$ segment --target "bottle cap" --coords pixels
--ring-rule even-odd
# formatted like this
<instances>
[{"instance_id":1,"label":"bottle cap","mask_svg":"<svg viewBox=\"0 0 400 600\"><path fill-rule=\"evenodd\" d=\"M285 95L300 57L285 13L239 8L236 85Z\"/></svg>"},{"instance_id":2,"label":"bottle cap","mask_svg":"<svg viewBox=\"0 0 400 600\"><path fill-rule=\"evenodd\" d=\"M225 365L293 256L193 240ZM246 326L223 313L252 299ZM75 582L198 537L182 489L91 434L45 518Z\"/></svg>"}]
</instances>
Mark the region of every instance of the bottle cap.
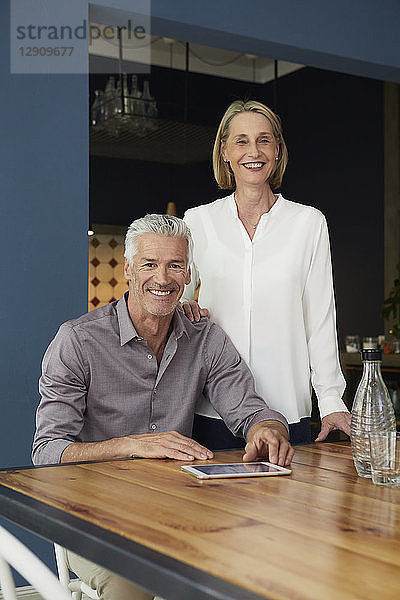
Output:
<instances>
[{"instance_id":1,"label":"bottle cap","mask_svg":"<svg viewBox=\"0 0 400 600\"><path fill-rule=\"evenodd\" d=\"M373 349L364 349L360 350L361 354L362 361L382 361L382 349L383 348L380 347Z\"/></svg>"}]
</instances>

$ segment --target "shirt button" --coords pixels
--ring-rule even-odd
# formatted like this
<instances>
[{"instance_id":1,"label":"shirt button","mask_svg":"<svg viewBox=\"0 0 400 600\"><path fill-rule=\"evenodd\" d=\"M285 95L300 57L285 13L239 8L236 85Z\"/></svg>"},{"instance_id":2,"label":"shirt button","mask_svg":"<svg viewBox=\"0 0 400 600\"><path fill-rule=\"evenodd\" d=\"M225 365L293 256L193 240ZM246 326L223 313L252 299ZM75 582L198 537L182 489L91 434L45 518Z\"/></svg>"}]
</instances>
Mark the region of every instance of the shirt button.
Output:
<instances>
[{"instance_id":1,"label":"shirt button","mask_svg":"<svg viewBox=\"0 0 400 600\"><path fill-rule=\"evenodd\" d=\"M153 358L154 357L150 354L148 354L147 357L149 360Z\"/></svg>"},{"instance_id":2,"label":"shirt button","mask_svg":"<svg viewBox=\"0 0 400 600\"><path fill-rule=\"evenodd\" d=\"M157 425L153 423L152 425L151 423L151 429L154 430L157 428Z\"/></svg>"},{"instance_id":3,"label":"shirt button","mask_svg":"<svg viewBox=\"0 0 400 600\"><path fill-rule=\"evenodd\" d=\"M154 394L156 394L157 390L156 386L153 391Z\"/></svg>"}]
</instances>

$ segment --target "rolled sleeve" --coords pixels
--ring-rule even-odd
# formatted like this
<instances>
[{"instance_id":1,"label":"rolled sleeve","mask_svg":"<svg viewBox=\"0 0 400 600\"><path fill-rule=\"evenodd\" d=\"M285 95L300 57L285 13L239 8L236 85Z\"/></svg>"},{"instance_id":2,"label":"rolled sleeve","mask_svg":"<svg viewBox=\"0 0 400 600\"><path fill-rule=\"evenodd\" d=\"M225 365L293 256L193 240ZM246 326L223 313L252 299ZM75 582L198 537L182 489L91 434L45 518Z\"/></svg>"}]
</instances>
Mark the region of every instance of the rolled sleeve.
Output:
<instances>
[{"instance_id":1,"label":"rolled sleeve","mask_svg":"<svg viewBox=\"0 0 400 600\"><path fill-rule=\"evenodd\" d=\"M204 393L234 435L240 435L247 438L247 434L251 427L259 422L272 420L281 422L288 429L288 424L284 416L277 411L270 409L264 400L255 392L254 381L252 374L228 337L221 328L213 324L209 331L207 342L205 359L210 368Z\"/></svg>"},{"instance_id":2,"label":"rolled sleeve","mask_svg":"<svg viewBox=\"0 0 400 600\"><path fill-rule=\"evenodd\" d=\"M190 283L185 286L183 294L181 298L181 302L188 302L195 299L195 294L197 287L199 283L199 273L197 267L193 261L190 265L191 273L191 279ZM185 213L185 214L183 219L188 227L191 228L191 209Z\"/></svg>"},{"instance_id":3,"label":"rolled sleeve","mask_svg":"<svg viewBox=\"0 0 400 600\"><path fill-rule=\"evenodd\" d=\"M41 399L36 416L36 430L33 443L32 458L34 464L54 464L60 462L62 453L69 444L77 440L83 426L87 392L87 377L82 350L79 342L73 329L63 324L45 354L42 366L42 373L39 383L39 388Z\"/></svg>"}]
</instances>

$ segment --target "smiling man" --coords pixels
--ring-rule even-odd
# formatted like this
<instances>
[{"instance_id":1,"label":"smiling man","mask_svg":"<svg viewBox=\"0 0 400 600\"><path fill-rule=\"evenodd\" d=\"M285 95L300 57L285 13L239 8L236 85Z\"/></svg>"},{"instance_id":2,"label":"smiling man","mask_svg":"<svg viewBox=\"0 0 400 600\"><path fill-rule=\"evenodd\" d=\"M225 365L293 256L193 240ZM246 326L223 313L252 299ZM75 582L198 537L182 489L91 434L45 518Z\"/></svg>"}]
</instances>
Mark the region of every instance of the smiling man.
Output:
<instances>
[{"instance_id":1,"label":"smiling man","mask_svg":"<svg viewBox=\"0 0 400 600\"><path fill-rule=\"evenodd\" d=\"M42 398L37 411L37 426L33 446L33 461L38 464L131 457L170 458L185 461L213 458L213 452L191 439L195 403L202 393L208 398L234 434L247 439L244 461L265 457L277 464L288 465L294 453L288 441L288 424L281 414L267 407L264 400L256 394L251 373L224 332L206 317L192 324L178 308L185 284L190 282L190 262L192 255L192 239L188 227L180 218L164 215L149 215L133 222L127 232L125 244L125 275L130 289L121 299L62 325L46 352L39 386ZM69 552L70 567L105 600L128 598L141 599L153 598L150 594Z\"/></svg>"}]
</instances>

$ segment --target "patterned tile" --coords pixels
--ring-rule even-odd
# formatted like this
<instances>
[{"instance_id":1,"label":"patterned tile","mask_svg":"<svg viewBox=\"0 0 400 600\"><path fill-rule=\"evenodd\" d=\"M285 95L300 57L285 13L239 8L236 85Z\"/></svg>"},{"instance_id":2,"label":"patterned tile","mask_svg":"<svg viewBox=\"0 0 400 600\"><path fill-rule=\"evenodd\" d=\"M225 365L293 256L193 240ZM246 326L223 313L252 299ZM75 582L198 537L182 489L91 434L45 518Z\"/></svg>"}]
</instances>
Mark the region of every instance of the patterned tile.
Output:
<instances>
[{"instance_id":1,"label":"patterned tile","mask_svg":"<svg viewBox=\"0 0 400 600\"><path fill-rule=\"evenodd\" d=\"M124 293L128 290L128 286L126 281L125 283L118 283L113 289L114 294L117 299L121 298Z\"/></svg>"},{"instance_id":2,"label":"patterned tile","mask_svg":"<svg viewBox=\"0 0 400 600\"><path fill-rule=\"evenodd\" d=\"M96 250L96 256L100 262L101 263L109 263L109 262L112 257L112 249L108 246L110 245L106 244L100 243Z\"/></svg>"},{"instance_id":3,"label":"patterned tile","mask_svg":"<svg viewBox=\"0 0 400 600\"><path fill-rule=\"evenodd\" d=\"M111 240L113 237L114 236L110 234L106 234L102 233L103 234L96 234L96 236L98 240L101 244L108 245Z\"/></svg>"},{"instance_id":4,"label":"patterned tile","mask_svg":"<svg viewBox=\"0 0 400 600\"><path fill-rule=\"evenodd\" d=\"M128 288L127 282L124 276L124 245L125 235L105 234L101 233L90 239L89 244L89 267L88 290L88 311L94 309L120 298Z\"/></svg>"},{"instance_id":5,"label":"patterned tile","mask_svg":"<svg viewBox=\"0 0 400 600\"><path fill-rule=\"evenodd\" d=\"M99 300L104 303L108 303L110 299L110 298L114 296L113 289L109 283L107 283L101 282L96 289L96 295Z\"/></svg>"},{"instance_id":6,"label":"patterned tile","mask_svg":"<svg viewBox=\"0 0 400 600\"><path fill-rule=\"evenodd\" d=\"M88 277L89 281L90 282L96 275L96 270L91 261L89 261Z\"/></svg>"},{"instance_id":7,"label":"patterned tile","mask_svg":"<svg viewBox=\"0 0 400 600\"><path fill-rule=\"evenodd\" d=\"M114 276L117 280L118 282L122 283L126 281L125 279L124 272L123 264L117 264L114 269Z\"/></svg>"},{"instance_id":8,"label":"patterned tile","mask_svg":"<svg viewBox=\"0 0 400 600\"><path fill-rule=\"evenodd\" d=\"M124 262L124 240L123 236L120 236L121 240L120 239L120 244L116 247L114 248L113 252L113 256L116 261L121 264L125 263Z\"/></svg>"},{"instance_id":9,"label":"patterned tile","mask_svg":"<svg viewBox=\"0 0 400 600\"><path fill-rule=\"evenodd\" d=\"M111 278L115 277L114 276L113 268L112 268L109 263L100 263L96 270L96 277L102 282L108 282Z\"/></svg>"}]
</instances>

